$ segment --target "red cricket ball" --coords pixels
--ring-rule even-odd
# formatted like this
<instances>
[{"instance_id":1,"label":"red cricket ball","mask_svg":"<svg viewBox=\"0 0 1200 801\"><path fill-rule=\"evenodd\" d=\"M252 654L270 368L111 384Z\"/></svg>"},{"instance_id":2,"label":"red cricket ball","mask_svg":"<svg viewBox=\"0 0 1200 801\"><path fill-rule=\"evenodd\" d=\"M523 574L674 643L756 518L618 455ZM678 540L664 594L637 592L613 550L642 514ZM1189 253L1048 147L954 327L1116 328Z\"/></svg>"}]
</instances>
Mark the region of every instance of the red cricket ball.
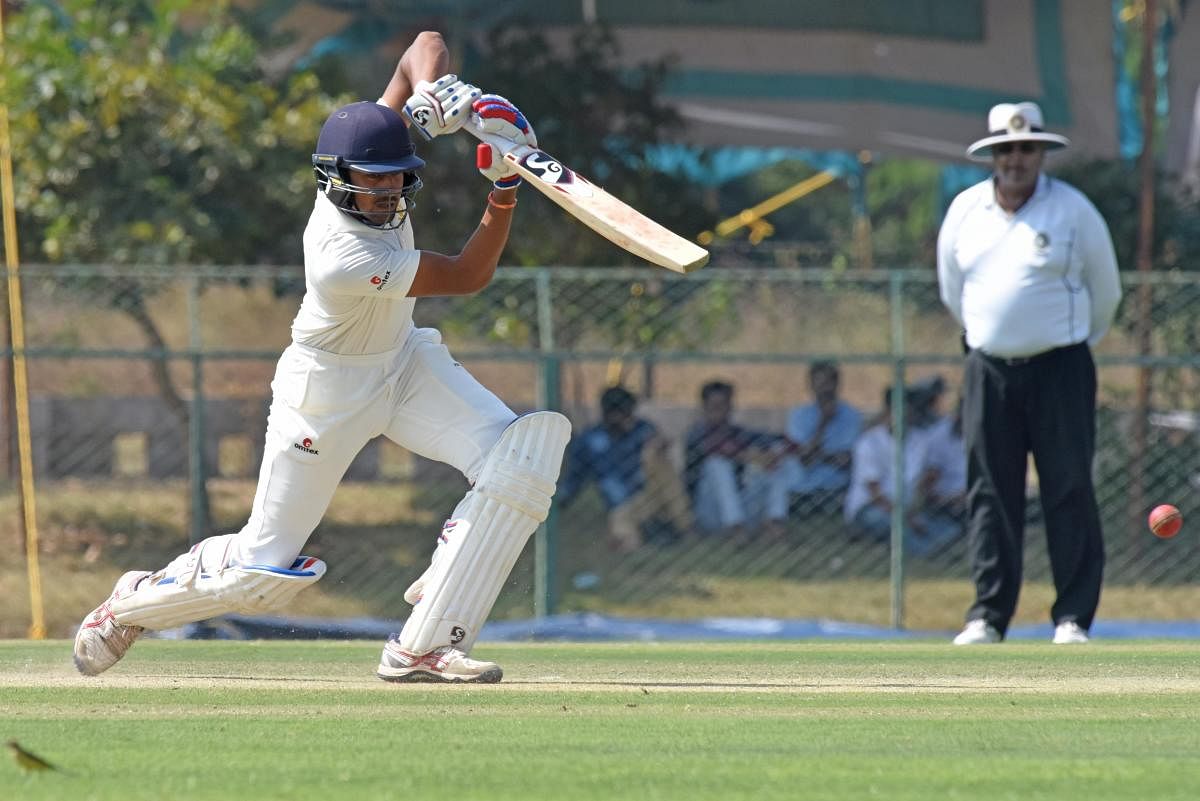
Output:
<instances>
[{"instance_id":1,"label":"red cricket ball","mask_svg":"<svg viewBox=\"0 0 1200 801\"><path fill-rule=\"evenodd\" d=\"M1182 514L1175 506L1168 504L1163 504L1154 508L1150 513L1148 521L1151 531L1157 536L1164 539L1175 536L1181 529L1183 522Z\"/></svg>"}]
</instances>

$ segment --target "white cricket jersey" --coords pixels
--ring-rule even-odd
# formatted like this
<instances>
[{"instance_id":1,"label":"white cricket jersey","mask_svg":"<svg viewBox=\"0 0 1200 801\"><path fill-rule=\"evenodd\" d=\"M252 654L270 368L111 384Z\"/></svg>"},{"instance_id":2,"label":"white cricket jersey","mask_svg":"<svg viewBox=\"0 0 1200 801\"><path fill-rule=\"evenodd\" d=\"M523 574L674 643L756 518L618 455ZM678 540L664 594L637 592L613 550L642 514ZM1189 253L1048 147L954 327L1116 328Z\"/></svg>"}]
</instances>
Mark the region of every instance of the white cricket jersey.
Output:
<instances>
[{"instance_id":1,"label":"white cricket jersey","mask_svg":"<svg viewBox=\"0 0 1200 801\"><path fill-rule=\"evenodd\" d=\"M949 208L938 237L938 271L942 302L965 329L968 346L1000 357L1022 357L1085 341L1094 346L1110 327L1121 296L1117 263L1109 231L1099 212L1083 194L1064 182L1041 175L1031 198L1012 215L998 204L991 177L959 194Z\"/></svg>"},{"instance_id":2,"label":"white cricket jersey","mask_svg":"<svg viewBox=\"0 0 1200 801\"><path fill-rule=\"evenodd\" d=\"M303 237L306 293L292 325L292 341L321 350L343 355L361 355L389 352L403 345L413 325L412 312L415 300L406 296L416 275L420 253L414 246L411 217L398 229L387 231L368 226L343 213L324 195L319 194Z\"/></svg>"}]
</instances>

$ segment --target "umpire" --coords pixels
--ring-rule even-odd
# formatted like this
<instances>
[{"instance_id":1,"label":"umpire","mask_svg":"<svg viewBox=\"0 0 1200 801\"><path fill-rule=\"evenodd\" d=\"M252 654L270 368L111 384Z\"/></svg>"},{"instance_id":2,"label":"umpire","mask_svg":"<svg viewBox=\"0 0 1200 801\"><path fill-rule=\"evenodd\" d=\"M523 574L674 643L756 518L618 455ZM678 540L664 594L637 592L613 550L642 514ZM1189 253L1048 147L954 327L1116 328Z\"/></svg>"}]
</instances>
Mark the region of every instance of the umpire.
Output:
<instances>
[{"instance_id":1,"label":"umpire","mask_svg":"<svg viewBox=\"0 0 1200 801\"><path fill-rule=\"evenodd\" d=\"M989 134L967 148L969 158L992 163L992 177L958 194L948 210L938 238L938 273L942 301L965 331L963 431L968 460L969 556L976 597L955 644L996 643L1002 641L1016 609L1022 577L1027 456L1032 453L1039 478L1051 568L1058 598L1051 609L1055 644L1086 643L1100 597L1105 550L1091 475L1095 438L1096 369L1090 349L1111 326L1121 295L1115 254L1106 223L1080 191L1041 172L1045 151L1069 145L1067 138L1043 130L1041 109L1032 102L994 105L988 116Z\"/></svg>"}]
</instances>

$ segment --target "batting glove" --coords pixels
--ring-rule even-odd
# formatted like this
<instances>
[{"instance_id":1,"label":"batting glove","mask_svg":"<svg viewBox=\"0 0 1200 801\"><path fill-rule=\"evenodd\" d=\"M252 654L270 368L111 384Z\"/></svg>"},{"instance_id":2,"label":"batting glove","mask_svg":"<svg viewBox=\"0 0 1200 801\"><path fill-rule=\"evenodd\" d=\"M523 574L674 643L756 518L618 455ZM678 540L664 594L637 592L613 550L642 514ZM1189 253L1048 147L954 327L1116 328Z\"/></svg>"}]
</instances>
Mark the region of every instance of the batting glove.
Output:
<instances>
[{"instance_id":1,"label":"batting glove","mask_svg":"<svg viewBox=\"0 0 1200 801\"><path fill-rule=\"evenodd\" d=\"M492 181L494 186L499 189L511 188L522 184L522 179L513 166L503 158L503 154L493 145L480 142L477 147L476 154L476 166L485 177Z\"/></svg>"},{"instance_id":2,"label":"batting glove","mask_svg":"<svg viewBox=\"0 0 1200 801\"><path fill-rule=\"evenodd\" d=\"M455 132L466 122L473 102L482 94L478 87L462 82L454 74L447 74L432 82L422 80L416 84L413 95L405 102L404 112L424 138L428 140L438 136Z\"/></svg>"},{"instance_id":3,"label":"batting glove","mask_svg":"<svg viewBox=\"0 0 1200 801\"><path fill-rule=\"evenodd\" d=\"M537 147L537 139L532 127L522 113L508 100L498 95L488 94L481 96L471 104L472 111L478 116L483 131L522 145Z\"/></svg>"}]
</instances>

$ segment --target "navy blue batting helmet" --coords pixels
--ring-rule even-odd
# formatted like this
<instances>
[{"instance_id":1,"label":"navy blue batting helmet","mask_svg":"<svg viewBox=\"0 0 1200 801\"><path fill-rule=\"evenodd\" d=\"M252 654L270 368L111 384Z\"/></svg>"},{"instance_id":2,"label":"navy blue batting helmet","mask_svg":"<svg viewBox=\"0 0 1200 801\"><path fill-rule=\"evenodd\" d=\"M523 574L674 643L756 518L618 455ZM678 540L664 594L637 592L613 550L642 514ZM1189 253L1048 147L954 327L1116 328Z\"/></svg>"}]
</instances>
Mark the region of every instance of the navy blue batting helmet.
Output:
<instances>
[{"instance_id":1,"label":"navy blue batting helmet","mask_svg":"<svg viewBox=\"0 0 1200 801\"><path fill-rule=\"evenodd\" d=\"M402 224L413 204L411 198L421 186L421 181L415 172L426 164L417 155L403 118L390 107L369 100L344 106L334 111L323 125L312 160L318 187L338 208L365 223L380 228L396 228ZM359 195L379 196L397 194L406 202L395 216L383 223L367 218L358 209L354 198ZM373 189L357 185L351 180L350 170L371 174L405 173L404 187L399 190Z\"/></svg>"}]
</instances>

